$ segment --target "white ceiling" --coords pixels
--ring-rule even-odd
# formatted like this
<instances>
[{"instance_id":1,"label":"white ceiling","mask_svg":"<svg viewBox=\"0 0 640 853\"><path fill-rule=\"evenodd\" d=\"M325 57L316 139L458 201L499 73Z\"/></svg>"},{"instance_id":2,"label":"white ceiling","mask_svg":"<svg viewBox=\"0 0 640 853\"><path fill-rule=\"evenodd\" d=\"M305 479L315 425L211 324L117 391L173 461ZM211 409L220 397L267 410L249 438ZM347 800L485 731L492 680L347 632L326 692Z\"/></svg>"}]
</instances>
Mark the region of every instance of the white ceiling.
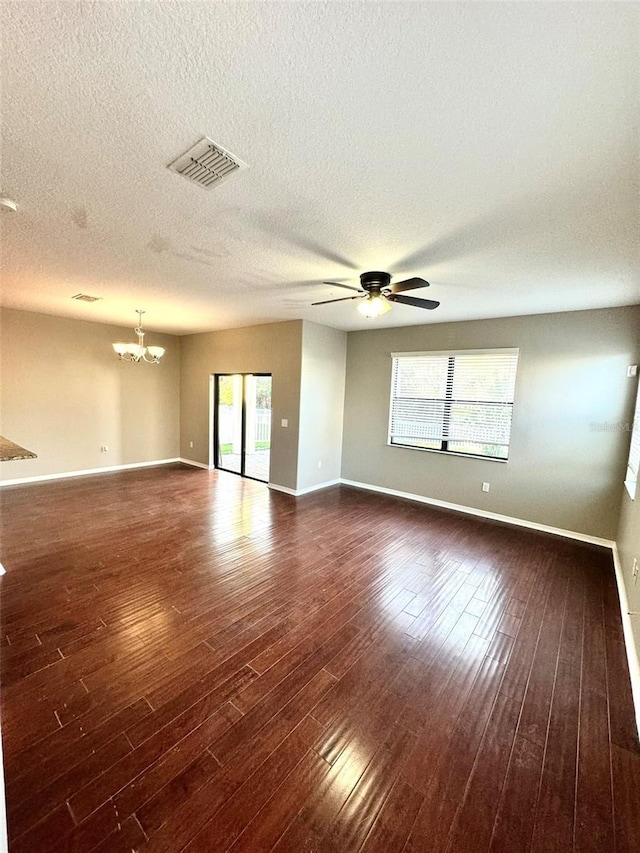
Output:
<instances>
[{"instance_id":1,"label":"white ceiling","mask_svg":"<svg viewBox=\"0 0 640 853\"><path fill-rule=\"evenodd\" d=\"M4 306L134 326L136 308L145 308L148 329L182 333L300 317L344 329L405 325L640 303L638 252L639 5L627 3L155 2L5 2L2 77L2 194L18 201L19 213L2 212ZM363 320L352 301L311 308L311 302L349 294L322 284L324 278L357 284L359 271L386 269L397 279L420 274L432 287L410 293L442 302L434 313L397 305L380 321ZM206 134L251 166L209 192L168 171L165 165ZM69 300L78 290L104 298L92 305Z\"/></svg>"}]
</instances>

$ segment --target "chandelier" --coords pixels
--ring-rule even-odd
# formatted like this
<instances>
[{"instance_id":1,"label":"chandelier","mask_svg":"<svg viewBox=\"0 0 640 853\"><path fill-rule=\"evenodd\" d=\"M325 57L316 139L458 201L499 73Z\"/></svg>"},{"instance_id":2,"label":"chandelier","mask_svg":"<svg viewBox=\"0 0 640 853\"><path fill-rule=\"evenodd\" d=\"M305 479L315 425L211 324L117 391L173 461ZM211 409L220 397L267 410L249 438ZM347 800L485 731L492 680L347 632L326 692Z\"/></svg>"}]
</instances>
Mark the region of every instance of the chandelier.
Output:
<instances>
[{"instance_id":1,"label":"chandelier","mask_svg":"<svg viewBox=\"0 0 640 853\"><path fill-rule=\"evenodd\" d=\"M114 350L120 360L125 360L137 363L142 361L152 364L158 364L165 351L164 347L156 346L144 346L144 332L142 328L142 316L146 311L135 309L139 317L138 325L134 330L138 338L137 343L129 343L117 342L112 344Z\"/></svg>"}]
</instances>

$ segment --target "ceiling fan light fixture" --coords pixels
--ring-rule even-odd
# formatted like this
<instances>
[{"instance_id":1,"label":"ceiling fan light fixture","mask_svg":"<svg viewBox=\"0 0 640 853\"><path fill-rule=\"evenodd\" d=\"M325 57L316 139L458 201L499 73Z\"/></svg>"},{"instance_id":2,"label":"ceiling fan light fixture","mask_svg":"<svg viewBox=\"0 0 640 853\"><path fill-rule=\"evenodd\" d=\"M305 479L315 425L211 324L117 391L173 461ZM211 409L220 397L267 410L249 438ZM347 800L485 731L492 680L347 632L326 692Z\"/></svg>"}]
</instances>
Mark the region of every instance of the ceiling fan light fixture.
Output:
<instances>
[{"instance_id":1,"label":"ceiling fan light fixture","mask_svg":"<svg viewBox=\"0 0 640 853\"><path fill-rule=\"evenodd\" d=\"M389 311L395 302L408 306L432 310L441 304L437 301L405 296L403 292L430 286L429 282L424 279L415 277L392 284L390 273L378 271L371 271L360 274L360 287L356 288L339 282L323 281L324 284L346 289L357 294L353 296L334 298L312 303L313 306L346 301L359 300L358 309L362 315L369 319L375 319Z\"/></svg>"},{"instance_id":2,"label":"ceiling fan light fixture","mask_svg":"<svg viewBox=\"0 0 640 853\"><path fill-rule=\"evenodd\" d=\"M385 297L381 294L372 293L367 296L367 298L362 300L357 307L359 312L367 319L374 319L381 316L391 310L391 305Z\"/></svg>"}]
</instances>

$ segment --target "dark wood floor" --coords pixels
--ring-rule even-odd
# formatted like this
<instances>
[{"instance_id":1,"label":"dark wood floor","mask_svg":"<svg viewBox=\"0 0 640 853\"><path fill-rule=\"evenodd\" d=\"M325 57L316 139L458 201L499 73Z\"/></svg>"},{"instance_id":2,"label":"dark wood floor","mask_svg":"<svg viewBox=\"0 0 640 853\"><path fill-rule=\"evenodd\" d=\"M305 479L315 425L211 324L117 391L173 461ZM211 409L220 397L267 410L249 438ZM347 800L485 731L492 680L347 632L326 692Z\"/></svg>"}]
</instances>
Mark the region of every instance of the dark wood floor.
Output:
<instances>
[{"instance_id":1,"label":"dark wood floor","mask_svg":"<svg viewBox=\"0 0 640 853\"><path fill-rule=\"evenodd\" d=\"M276 853L452 853L640 850L640 763L611 557L604 550L339 486L298 499L270 492L262 483L175 466L4 489L0 558L9 571L1 580L2 715L11 853L160 851Z\"/></svg>"}]
</instances>

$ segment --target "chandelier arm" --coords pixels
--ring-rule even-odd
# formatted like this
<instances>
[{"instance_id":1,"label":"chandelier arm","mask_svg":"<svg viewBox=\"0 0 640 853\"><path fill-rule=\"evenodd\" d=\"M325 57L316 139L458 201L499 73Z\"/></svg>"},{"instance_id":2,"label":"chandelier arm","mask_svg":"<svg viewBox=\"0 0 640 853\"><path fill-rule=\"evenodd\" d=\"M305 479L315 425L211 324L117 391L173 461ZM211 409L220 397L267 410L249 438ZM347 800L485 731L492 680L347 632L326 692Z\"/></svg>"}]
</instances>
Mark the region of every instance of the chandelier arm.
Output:
<instances>
[{"instance_id":1,"label":"chandelier arm","mask_svg":"<svg viewBox=\"0 0 640 853\"><path fill-rule=\"evenodd\" d=\"M136 309L139 318L138 325L133 329L137 337L137 344L112 344L118 356L119 360L125 360L134 363L139 363L143 361L150 364L158 364L162 355L164 354L164 348L160 347L156 347L150 348L160 352L153 355L148 354L148 348L144 344L144 339L145 333L142 327L142 316L146 311ZM119 352L119 350L126 346L127 351Z\"/></svg>"}]
</instances>

